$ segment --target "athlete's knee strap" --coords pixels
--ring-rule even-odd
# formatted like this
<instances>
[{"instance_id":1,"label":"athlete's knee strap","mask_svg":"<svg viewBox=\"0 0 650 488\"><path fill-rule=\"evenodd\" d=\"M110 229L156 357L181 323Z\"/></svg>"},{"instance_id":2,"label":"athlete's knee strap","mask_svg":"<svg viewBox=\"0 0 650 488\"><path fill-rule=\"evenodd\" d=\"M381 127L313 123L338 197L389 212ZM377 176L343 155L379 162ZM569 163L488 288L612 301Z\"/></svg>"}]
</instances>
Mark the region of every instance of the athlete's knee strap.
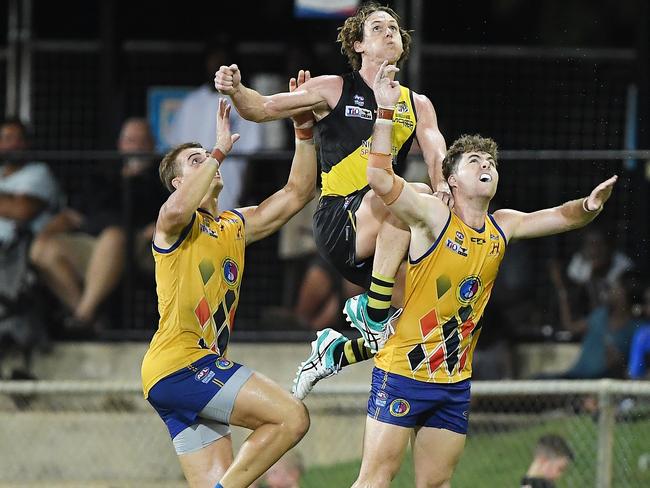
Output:
<instances>
[{"instance_id":1,"label":"athlete's knee strap","mask_svg":"<svg viewBox=\"0 0 650 488\"><path fill-rule=\"evenodd\" d=\"M403 178L394 174L392 167L392 156L389 154L371 152L368 159L368 166L377 169L382 169L391 175L393 179L393 183L390 190L384 194L377 194L387 206L395 202L403 190L405 182Z\"/></svg>"}]
</instances>

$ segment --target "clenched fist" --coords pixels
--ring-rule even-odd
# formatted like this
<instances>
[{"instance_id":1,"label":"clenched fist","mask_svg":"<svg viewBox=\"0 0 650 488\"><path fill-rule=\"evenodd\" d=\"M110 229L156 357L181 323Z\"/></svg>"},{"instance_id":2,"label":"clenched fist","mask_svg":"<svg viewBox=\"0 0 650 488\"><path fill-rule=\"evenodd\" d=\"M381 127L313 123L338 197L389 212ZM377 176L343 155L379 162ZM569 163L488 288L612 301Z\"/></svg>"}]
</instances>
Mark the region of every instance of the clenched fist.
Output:
<instances>
[{"instance_id":1,"label":"clenched fist","mask_svg":"<svg viewBox=\"0 0 650 488\"><path fill-rule=\"evenodd\" d=\"M241 81L241 73L236 63L229 66L220 66L219 70L215 74L214 82L216 90L225 95L231 96L238 91Z\"/></svg>"}]
</instances>

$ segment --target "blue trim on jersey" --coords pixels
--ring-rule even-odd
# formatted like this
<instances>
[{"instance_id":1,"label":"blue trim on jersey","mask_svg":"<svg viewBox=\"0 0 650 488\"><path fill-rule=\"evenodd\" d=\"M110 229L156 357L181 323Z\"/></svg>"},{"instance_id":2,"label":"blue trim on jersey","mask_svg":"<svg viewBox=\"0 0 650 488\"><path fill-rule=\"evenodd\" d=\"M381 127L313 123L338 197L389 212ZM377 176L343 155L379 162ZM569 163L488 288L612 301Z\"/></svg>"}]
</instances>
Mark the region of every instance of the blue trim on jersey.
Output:
<instances>
[{"instance_id":1,"label":"blue trim on jersey","mask_svg":"<svg viewBox=\"0 0 650 488\"><path fill-rule=\"evenodd\" d=\"M501 235L506 245L508 244L508 241L503 231L497 223L494 218L492 214L488 214L488 216L493 224Z\"/></svg>"},{"instance_id":2,"label":"blue trim on jersey","mask_svg":"<svg viewBox=\"0 0 650 488\"><path fill-rule=\"evenodd\" d=\"M233 210L229 210L239 216L244 224L244 226L246 222L244 217L243 214L236 209L231 209Z\"/></svg>"},{"instance_id":3,"label":"blue trim on jersey","mask_svg":"<svg viewBox=\"0 0 650 488\"><path fill-rule=\"evenodd\" d=\"M208 211L204 209L199 207L197 210L198 211L205 214L209 215L214 220L216 220L214 216Z\"/></svg>"},{"instance_id":4,"label":"blue trim on jersey","mask_svg":"<svg viewBox=\"0 0 650 488\"><path fill-rule=\"evenodd\" d=\"M430 248L420 257L416 259L412 259L409 255L409 260L410 264L417 264L420 262L430 254L431 254L438 244L445 233L450 223L452 215L450 210L448 219L443 229L434 242Z\"/></svg>"},{"instance_id":5,"label":"blue trim on jersey","mask_svg":"<svg viewBox=\"0 0 650 488\"><path fill-rule=\"evenodd\" d=\"M433 383L420 381L407 377L385 371L375 367L372 372L371 392L368 401L367 416L381 422L408 428L427 427L444 429L463 435L467 434L470 405L470 394L471 386L470 379L463 380L455 383Z\"/></svg>"},{"instance_id":6,"label":"blue trim on jersey","mask_svg":"<svg viewBox=\"0 0 650 488\"><path fill-rule=\"evenodd\" d=\"M159 253L166 254L170 253L176 249L182 243L189 233L196 217L196 213L194 213L190 222L182 231L179 237L175 243L171 247L167 249L160 248L152 242L153 249Z\"/></svg>"}]
</instances>

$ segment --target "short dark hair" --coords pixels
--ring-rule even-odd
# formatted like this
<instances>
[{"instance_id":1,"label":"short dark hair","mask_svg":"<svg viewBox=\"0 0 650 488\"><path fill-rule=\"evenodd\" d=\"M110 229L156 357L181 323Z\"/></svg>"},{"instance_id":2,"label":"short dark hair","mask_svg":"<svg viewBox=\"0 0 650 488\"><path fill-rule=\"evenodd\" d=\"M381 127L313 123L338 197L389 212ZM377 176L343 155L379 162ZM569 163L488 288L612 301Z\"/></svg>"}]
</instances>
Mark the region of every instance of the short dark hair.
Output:
<instances>
[{"instance_id":1,"label":"short dark hair","mask_svg":"<svg viewBox=\"0 0 650 488\"><path fill-rule=\"evenodd\" d=\"M483 152L488 154L494 159L495 165L497 165L498 147L495 141L490 138L483 137L477 134L473 135L464 134L454 141L448 150L442 163L443 176L446 182L452 173L454 173L463 154L474 152Z\"/></svg>"},{"instance_id":2,"label":"short dark hair","mask_svg":"<svg viewBox=\"0 0 650 488\"><path fill-rule=\"evenodd\" d=\"M21 120L20 118L16 117L9 117L4 119L0 125L1 128L7 125L11 125L16 126L20 129L22 136L25 141L29 141L31 138L31 131L28 125Z\"/></svg>"},{"instance_id":3,"label":"short dark hair","mask_svg":"<svg viewBox=\"0 0 650 488\"><path fill-rule=\"evenodd\" d=\"M354 70L358 70L361 66L361 54L355 51L354 47L354 43L358 41L363 41L363 30L364 24L369 16L378 11L382 11L387 13L393 17L399 23L399 16L394 10L386 6L383 6L375 2L369 2L362 5L353 16L347 18L342 26L338 28L339 32L336 41L341 43L341 53L347 56L349 63ZM405 30L400 25L399 29L402 40L403 48L403 52L397 63L398 66L409 57L410 49L411 39L410 31Z\"/></svg>"},{"instance_id":4,"label":"short dark hair","mask_svg":"<svg viewBox=\"0 0 650 488\"><path fill-rule=\"evenodd\" d=\"M203 148L198 142L185 142L174 147L165 154L160 163L159 170L159 175L162 183L171 194L175 191L175 187L172 185L172 181L178 174L178 167L179 167L177 159L180 153L184 150L190 148Z\"/></svg>"},{"instance_id":5,"label":"short dark hair","mask_svg":"<svg viewBox=\"0 0 650 488\"><path fill-rule=\"evenodd\" d=\"M543 455L549 458L566 458L572 462L574 459L574 453L564 438L555 434L548 434L539 438L535 450L535 456Z\"/></svg>"}]
</instances>

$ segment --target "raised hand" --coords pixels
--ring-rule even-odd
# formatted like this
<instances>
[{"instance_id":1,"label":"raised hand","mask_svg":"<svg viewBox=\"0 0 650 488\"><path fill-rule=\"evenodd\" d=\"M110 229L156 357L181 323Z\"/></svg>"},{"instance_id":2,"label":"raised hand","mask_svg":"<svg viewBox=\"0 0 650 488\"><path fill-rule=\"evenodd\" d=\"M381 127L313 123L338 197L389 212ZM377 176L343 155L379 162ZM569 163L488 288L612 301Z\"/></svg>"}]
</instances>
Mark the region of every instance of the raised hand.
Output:
<instances>
[{"instance_id":1,"label":"raised hand","mask_svg":"<svg viewBox=\"0 0 650 488\"><path fill-rule=\"evenodd\" d=\"M618 177L614 175L594 188L591 193L584 202L585 210L590 211L597 211L601 209L604 204L610 197Z\"/></svg>"},{"instance_id":2,"label":"raised hand","mask_svg":"<svg viewBox=\"0 0 650 488\"><path fill-rule=\"evenodd\" d=\"M374 92L376 101L378 106L384 108L391 108L395 106L400 96L400 85L398 81L393 80L391 75L399 72L399 68L393 65L389 65L387 61L384 61L380 67L375 77L372 88Z\"/></svg>"},{"instance_id":3,"label":"raised hand","mask_svg":"<svg viewBox=\"0 0 650 488\"><path fill-rule=\"evenodd\" d=\"M314 119L312 110L307 110L291 117L296 128L305 129L313 126L315 121ZM310 72L307 70L300 70L298 74L297 78L291 78L289 82L289 91L292 92L304 83L310 80Z\"/></svg>"},{"instance_id":4,"label":"raised hand","mask_svg":"<svg viewBox=\"0 0 650 488\"><path fill-rule=\"evenodd\" d=\"M221 98L219 101L217 115L217 122L216 141L215 148L220 150L226 155L230 152L234 144L240 137L238 133L231 134L230 120L229 118L231 109L231 105L227 103L225 99Z\"/></svg>"},{"instance_id":5,"label":"raised hand","mask_svg":"<svg viewBox=\"0 0 650 488\"><path fill-rule=\"evenodd\" d=\"M221 93L225 95L231 96L238 91L241 80L241 73L236 63L229 66L221 66L215 74L214 83L216 89Z\"/></svg>"}]
</instances>

